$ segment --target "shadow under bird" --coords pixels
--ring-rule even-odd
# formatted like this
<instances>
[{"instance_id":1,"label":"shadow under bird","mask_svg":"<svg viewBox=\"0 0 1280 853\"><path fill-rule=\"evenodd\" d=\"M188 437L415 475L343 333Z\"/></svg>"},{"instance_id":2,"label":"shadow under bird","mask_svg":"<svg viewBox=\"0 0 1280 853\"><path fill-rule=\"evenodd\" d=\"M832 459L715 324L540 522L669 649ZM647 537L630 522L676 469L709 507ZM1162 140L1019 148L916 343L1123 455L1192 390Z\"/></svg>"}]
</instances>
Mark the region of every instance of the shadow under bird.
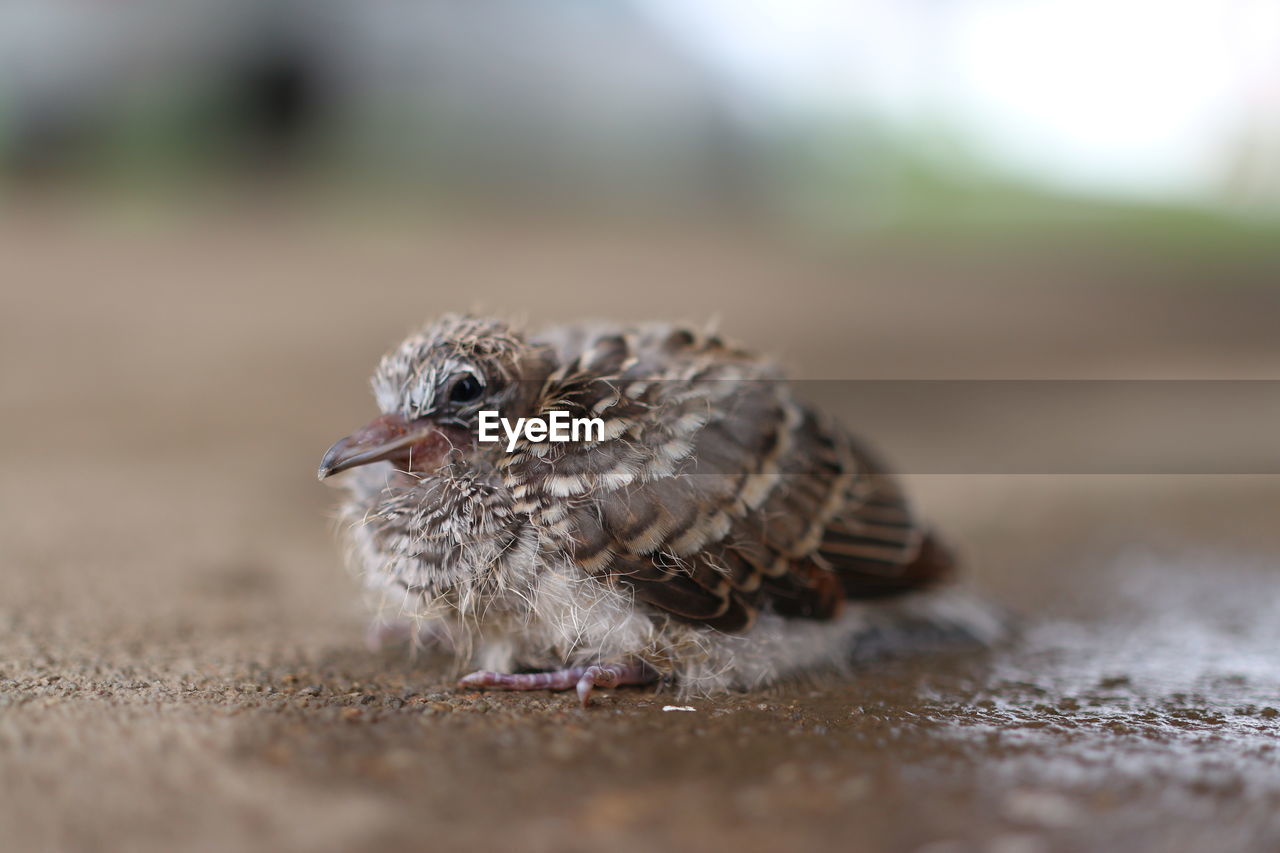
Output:
<instances>
[{"instance_id":1,"label":"shadow under bird","mask_svg":"<svg viewBox=\"0 0 1280 853\"><path fill-rule=\"evenodd\" d=\"M490 319L448 316L414 334L382 359L371 381L381 416L328 449L318 470L321 479L347 470L341 519L352 562L383 607L453 647L463 667L477 667L460 685L513 690L575 690L584 705L595 688L668 680L683 694L754 688L792 675L839 671L868 652L929 639L991 641L1002 631L995 611L954 586L952 553L913 513L896 479L847 431L795 398L777 367L712 335L674 326L568 325L530 334ZM509 441L481 441L480 418L543 419L562 413L603 423L587 441L538 441L527 432Z\"/></svg>"}]
</instances>

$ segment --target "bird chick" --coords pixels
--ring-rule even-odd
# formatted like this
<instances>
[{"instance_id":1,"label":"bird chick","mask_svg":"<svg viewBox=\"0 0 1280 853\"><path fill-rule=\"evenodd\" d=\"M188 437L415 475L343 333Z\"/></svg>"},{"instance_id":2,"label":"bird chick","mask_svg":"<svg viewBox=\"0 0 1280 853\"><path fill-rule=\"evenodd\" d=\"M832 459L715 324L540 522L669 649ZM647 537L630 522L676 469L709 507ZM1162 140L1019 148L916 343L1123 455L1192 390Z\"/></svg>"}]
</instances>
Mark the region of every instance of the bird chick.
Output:
<instances>
[{"instance_id":1,"label":"bird chick","mask_svg":"<svg viewBox=\"0 0 1280 853\"><path fill-rule=\"evenodd\" d=\"M462 665L477 667L460 685L506 689L575 689L584 705L595 688L666 680L686 694L752 688L801 673L837 670L867 651L921 637L990 640L1001 630L998 616L951 585L954 563L951 552L915 518L897 482L873 454L837 425L799 401L775 366L713 336L674 326L567 326L527 335L500 321L449 315L411 336L380 361L371 383L381 416L328 449L319 468L320 479L350 469L340 516L352 563L379 598L453 646ZM540 441L535 431L483 442L482 419L548 419L554 412L598 421L599 431L580 441Z\"/></svg>"}]
</instances>

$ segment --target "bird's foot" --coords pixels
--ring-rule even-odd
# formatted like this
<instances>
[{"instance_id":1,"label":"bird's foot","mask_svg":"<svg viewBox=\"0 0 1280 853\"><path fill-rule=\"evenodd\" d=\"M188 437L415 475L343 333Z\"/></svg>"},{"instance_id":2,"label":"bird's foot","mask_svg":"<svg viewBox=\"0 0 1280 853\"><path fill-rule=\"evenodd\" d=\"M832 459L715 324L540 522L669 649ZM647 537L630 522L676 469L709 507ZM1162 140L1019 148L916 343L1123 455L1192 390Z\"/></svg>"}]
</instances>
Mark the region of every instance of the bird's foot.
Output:
<instances>
[{"instance_id":1,"label":"bird's foot","mask_svg":"<svg viewBox=\"0 0 1280 853\"><path fill-rule=\"evenodd\" d=\"M488 688L517 691L532 690L549 690L558 691L575 689L582 707L586 706L595 687L608 688L626 685L643 685L657 680L657 674L653 668L639 660L625 663L602 664L574 667L546 672L524 673L504 673L488 671L477 671L463 677L458 681L458 686Z\"/></svg>"}]
</instances>

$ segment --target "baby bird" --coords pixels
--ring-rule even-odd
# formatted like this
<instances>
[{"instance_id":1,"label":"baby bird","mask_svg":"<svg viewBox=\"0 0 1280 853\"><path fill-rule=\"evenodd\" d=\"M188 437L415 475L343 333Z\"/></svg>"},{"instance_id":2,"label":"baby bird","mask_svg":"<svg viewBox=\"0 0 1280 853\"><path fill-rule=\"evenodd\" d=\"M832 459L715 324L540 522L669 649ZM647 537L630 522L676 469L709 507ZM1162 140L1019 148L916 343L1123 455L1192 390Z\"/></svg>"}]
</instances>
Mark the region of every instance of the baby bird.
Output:
<instances>
[{"instance_id":1,"label":"baby bird","mask_svg":"<svg viewBox=\"0 0 1280 853\"><path fill-rule=\"evenodd\" d=\"M450 315L412 335L381 361L371 382L381 416L328 449L319 468L320 479L349 470L341 516L352 562L371 589L428 633L448 639L462 663L479 668L458 683L473 688L576 690L584 706L595 688L667 680L684 694L754 688L795 674L838 670L866 652L910 637L992 639L1001 631L998 616L949 584L955 564L948 548L915 518L898 484L876 457L839 426L799 401L774 365L713 336L674 326L565 326L528 335L496 320ZM535 429L486 436L485 420L550 419L554 411L598 422L576 441L550 441Z\"/></svg>"}]
</instances>

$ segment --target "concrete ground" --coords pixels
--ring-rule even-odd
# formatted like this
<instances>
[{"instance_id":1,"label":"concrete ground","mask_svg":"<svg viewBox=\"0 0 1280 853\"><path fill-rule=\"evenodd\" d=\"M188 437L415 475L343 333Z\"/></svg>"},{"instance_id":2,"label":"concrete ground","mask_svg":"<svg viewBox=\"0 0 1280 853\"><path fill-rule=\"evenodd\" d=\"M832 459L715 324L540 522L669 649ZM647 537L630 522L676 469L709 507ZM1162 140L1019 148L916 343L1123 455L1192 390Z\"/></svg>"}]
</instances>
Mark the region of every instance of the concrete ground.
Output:
<instances>
[{"instance_id":1,"label":"concrete ground","mask_svg":"<svg viewBox=\"0 0 1280 853\"><path fill-rule=\"evenodd\" d=\"M1147 462L1087 476L1049 456L1042 469L911 473L920 505L966 552L970 584L1020 615L1020 634L1001 648L866 664L854 678L688 702L694 711L664 711L671 698L640 689L605 693L585 712L561 695L486 695L450 687L450 663L400 648L365 650L363 608L327 528L335 493L313 479L327 443L371 416L364 380L377 356L414 323L445 310L477 307L532 319L717 317L726 333L784 357L805 378L1270 378L1277 371L1278 263L1269 258L1142 251L866 245L837 257L720 232L353 221L240 208L165 218L33 206L0 222L0 845L5 850L197 850L654 849L988 851L1270 850L1280 847L1279 477L1246 472L1275 470L1272 424L1259 423L1228 443L1165 452L1168 469L1236 474L1144 473ZM871 437L895 459L973 440L1003 419L956 404L943 413L880 425ZM1057 415L1022 435L1061 434L1077 451L1142 445L1151 425L1116 425L1101 399L1065 426ZM1202 411L1206 434L1239 427L1229 411Z\"/></svg>"}]
</instances>

